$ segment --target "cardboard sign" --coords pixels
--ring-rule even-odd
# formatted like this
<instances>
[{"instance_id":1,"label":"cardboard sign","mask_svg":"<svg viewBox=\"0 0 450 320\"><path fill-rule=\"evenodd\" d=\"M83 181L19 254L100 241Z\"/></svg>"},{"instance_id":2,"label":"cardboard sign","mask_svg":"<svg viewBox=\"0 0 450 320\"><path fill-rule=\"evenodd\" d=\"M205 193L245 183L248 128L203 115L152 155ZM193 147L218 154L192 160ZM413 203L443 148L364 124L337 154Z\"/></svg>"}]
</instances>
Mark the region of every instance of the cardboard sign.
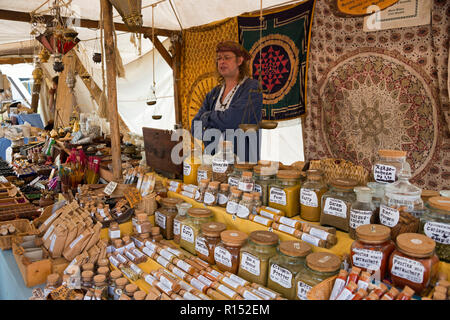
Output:
<instances>
[{"instance_id":1,"label":"cardboard sign","mask_svg":"<svg viewBox=\"0 0 450 320\"><path fill-rule=\"evenodd\" d=\"M374 8L377 7L378 12L398 2L398 0L335 0L337 9L340 13L348 15L357 16L367 15L376 11Z\"/></svg>"}]
</instances>

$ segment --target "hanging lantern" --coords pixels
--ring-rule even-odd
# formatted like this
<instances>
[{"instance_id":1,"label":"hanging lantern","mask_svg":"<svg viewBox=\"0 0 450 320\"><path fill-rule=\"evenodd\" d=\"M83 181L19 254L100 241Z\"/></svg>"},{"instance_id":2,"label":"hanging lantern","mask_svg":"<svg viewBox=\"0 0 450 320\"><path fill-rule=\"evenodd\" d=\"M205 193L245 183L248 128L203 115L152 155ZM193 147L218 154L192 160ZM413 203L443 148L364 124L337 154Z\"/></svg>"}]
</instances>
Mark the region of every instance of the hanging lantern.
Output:
<instances>
[{"instance_id":1,"label":"hanging lantern","mask_svg":"<svg viewBox=\"0 0 450 320\"><path fill-rule=\"evenodd\" d=\"M62 61L62 57L59 53L59 55L54 55L53 54L54 58L53 70L58 73L62 72L64 69L64 65Z\"/></svg>"},{"instance_id":2,"label":"hanging lantern","mask_svg":"<svg viewBox=\"0 0 450 320\"><path fill-rule=\"evenodd\" d=\"M76 36L72 39L71 37L77 32L73 33L68 32L66 38L63 31L58 29L52 30L54 28L49 28L46 32L36 37L37 40L52 54L58 53L64 55L68 52L74 47L75 47L80 40Z\"/></svg>"},{"instance_id":3,"label":"hanging lantern","mask_svg":"<svg viewBox=\"0 0 450 320\"><path fill-rule=\"evenodd\" d=\"M96 52L95 54L94 52L92 59L94 62L95 63L100 63L102 58L101 53Z\"/></svg>"},{"instance_id":4,"label":"hanging lantern","mask_svg":"<svg viewBox=\"0 0 450 320\"><path fill-rule=\"evenodd\" d=\"M124 22L130 30L130 31L134 32L135 31L142 26L143 23L141 11L142 7L142 0L109 0L110 4L111 3L121 16Z\"/></svg>"}]
</instances>

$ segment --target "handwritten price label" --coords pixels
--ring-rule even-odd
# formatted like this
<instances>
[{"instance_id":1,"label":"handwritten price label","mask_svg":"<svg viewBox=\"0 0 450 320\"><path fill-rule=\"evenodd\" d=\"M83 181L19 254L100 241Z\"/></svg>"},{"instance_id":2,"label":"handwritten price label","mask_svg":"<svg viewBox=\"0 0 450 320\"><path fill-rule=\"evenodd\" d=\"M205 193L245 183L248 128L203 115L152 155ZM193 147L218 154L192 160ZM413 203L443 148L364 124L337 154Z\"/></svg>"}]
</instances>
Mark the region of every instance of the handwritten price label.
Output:
<instances>
[{"instance_id":1,"label":"handwritten price label","mask_svg":"<svg viewBox=\"0 0 450 320\"><path fill-rule=\"evenodd\" d=\"M116 188L118 184L119 183L113 182L115 181L110 181L112 182L109 182L107 186L105 188L103 192L108 195L110 196L114 191Z\"/></svg>"}]
</instances>

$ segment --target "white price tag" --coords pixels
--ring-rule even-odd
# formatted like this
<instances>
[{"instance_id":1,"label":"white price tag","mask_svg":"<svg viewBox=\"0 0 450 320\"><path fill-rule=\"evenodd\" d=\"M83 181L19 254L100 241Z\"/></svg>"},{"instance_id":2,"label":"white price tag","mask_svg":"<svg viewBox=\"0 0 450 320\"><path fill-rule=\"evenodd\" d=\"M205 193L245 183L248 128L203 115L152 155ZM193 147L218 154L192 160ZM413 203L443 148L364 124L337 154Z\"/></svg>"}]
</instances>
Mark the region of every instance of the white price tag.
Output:
<instances>
[{"instance_id":1,"label":"white price tag","mask_svg":"<svg viewBox=\"0 0 450 320\"><path fill-rule=\"evenodd\" d=\"M371 250L355 248L353 250L353 265L358 266L356 267L364 268L375 271L379 269L381 267L381 263L383 258L383 253L380 251Z\"/></svg>"},{"instance_id":2,"label":"white price tag","mask_svg":"<svg viewBox=\"0 0 450 320\"><path fill-rule=\"evenodd\" d=\"M189 176L191 173L191 165L185 162L183 164L183 172L184 176Z\"/></svg>"},{"instance_id":3,"label":"white price tag","mask_svg":"<svg viewBox=\"0 0 450 320\"><path fill-rule=\"evenodd\" d=\"M228 183L230 187L235 186L237 187L239 184L239 179L238 179L234 177L229 177L228 179Z\"/></svg>"},{"instance_id":4,"label":"white price tag","mask_svg":"<svg viewBox=\"0 0 450 320\"><path fill-rule=\"evenodd\" d=\"M395 182L396 168L392 166L380 164L376 164L375 163L373 171L374 179L376 182L387 184L385 183L391 183Z\"/></svg>"},{"instance_id":5,"label":"white price tag","mask_svg":"<svg viewBox=\"0 0 450 320\"><path fill-rule=\"evenodd\" d=\"M301 281L298 281L297 284L297 297L301 300L308 300L307 297L308 292L310 291L312 287Z\"/></svg>"},{"instance_id":6,"label":"white price tag","mask_svg":"<svg viewBox=\"0 0 450 320\"><path fill-rule=\"evenodd\" d=\"M286 206L286 194L284 191L284 190L277 188L270 188L270 192L269 201L270 202Z\"/></svg>"},{"instance_id":7,"label":"white price tag","mask_svg":"<svg viewBox=\"0 0 450 320\"><path fill-rule=\"evenodd\" d=\"M232 259L231 255L228 250L227 250L222 247L217 247L216 245L214 252L214 256L216 263L220 263L228 267L231 267L232 265Z\"/></svg>"},{"instance_id":8,"label":"white price tag","mask_svg":"<svg viewBox=\"0 0 450 320\"><path fill-rule=\"evenodd\" d=\"M293 277L292 272L282 267L277 264L272 264L270 268L270 273L269 275L271 280L283 287L288 289L292 287L292 279Z\"/></svg>"},{"instance_id":9,"label":"white price tag","mask_svg":"<svg viewBox=\"0 0 450 320\"><path fill-rule=\"evenodd\" d=\"M227 204L226 208L226 212L230 214L235 214L237 211L238 207L238 203L237 203L233 201L228 201Z\"/></svg>"},{"instance_id":10,"label":"white price tag","mask_svg":"<svg viewBox=\"0 0 450 320\"><path fill-rule=\"evenodd\" d=\"M305 206L312 207L318 207L318 200L316 192L313 190L302 188L300 191L300 203Z\"/></svg>"},{"instance_id":11,"label":"white price tag","mask_svg":"<svg viewBox=\"0 0 450 320\"><path fill-rule=\"evenodd\" d=\"M158 211L156 211L155 214L155 221L158 226L163 229L166 229L166 218L163 214Z\"/></svg>"},{"instance_id":12,"label":"white price tag","mask_svg":"<svg viewBox=\"0 0 450 320\"><path fill-rule=\"evenodd\" d=\"M204 237L197 237L195 241L195 250L201 254L207 257L209 257L209 250L206 244Z\"/></svg>"},{"instance_id":13,"label":"white price tag","mask_svg":"<svg viewBox=\"0 0 450 320\"><path fill-rule=\"evenodd\" d=\"M228 161L219 159L214 159L212 162L212 171L216 173L225 173L227 170L229 164Z\"/></svg>"},{"instance_id":14,"label":"white price tag","mask_svg":"<svg viewBox=\"0 0 450 320\"><path fill-rule=\"evenodd\" d=\"M347 206L344 201L338 199L330 198L326 198L323 212L326 214L335 216L346 219L347 215Z\"/></svg>"},{"instance_id":15,"label":"white price tag","mask_svg":"<svg viewBox=\"0 0 450 320\"><path fill-rule=\"evenodd\" d=\"M240 267L245 270L254 275L259 276L260 274L260 262L259 258L253 255L246 252L242 252L241 256Z\"/></svg>"},{"instance_id":16,"label":"white price tag","mask_svg":"<svg viewBox=\"0 0 450 320\"><path fill-rule=\"evenodd\" d=\"M425 235L439 243L448 245L449 243L450 245L450 224L447 224L435 222L426 222L424 226L424 231Z\"/></svg>"},{"instance_id":17,"label":"white price tag","mask_svg":"<svg viewBox=\"0 0 450 320\"><path fill-rule=\"evenodd\" d=\"M391 208L384 205L380 205L380 211L379 216L381 224L382 224L389 227L395 227L397 224L399 220L399 215L400 217L399 211L396 209Z\"/></svg>"},{"instance_id":18,"label":"white price tag","mask_svg":"<svg viewBox=\"0 0 450 320\"><path fill-rule=\"evenodd\" d=\"M186 225L182 225L181 232L181 239L190 243L194 243L194 235L195 237L194 231L192 228Z\"/></svg>"},{"instance_id":19,"label":"white price tag","mask_svg":"<svg viewBox=\"0 0 450 320\"><path fill-rule=\"evenodd\" d=\"M422 283L425 270L424 266L420 262L396 255L394 255L392 264L391 273L392 274L401 278L406 279L412 282L417 283Z\"/></svg>"},{"instance_id":20,"label":"white price tag","mask_svg":"<svg viewBox=\"0 0 450 320\"><path fill-rule=\"evenodd\" d=\"M110 182L109 182L107 186L105 188L103 192L108 195L110 196L114 191L116 188L118 184L116 182L112 181Z\"/></svg>"},{"instance_id":21,"label":"white price tag","mask_svg":"<svg viewBox=\"0 0 450 320\"><path fill-rule=\"evenodd\" d=\"M350 218L349 223L350 221L350 227L354 229L362 225L370 224L370 221L373 213L370 211L361 210L355 209L351 209L350 214Z\"/></svg>"}]
</instances>

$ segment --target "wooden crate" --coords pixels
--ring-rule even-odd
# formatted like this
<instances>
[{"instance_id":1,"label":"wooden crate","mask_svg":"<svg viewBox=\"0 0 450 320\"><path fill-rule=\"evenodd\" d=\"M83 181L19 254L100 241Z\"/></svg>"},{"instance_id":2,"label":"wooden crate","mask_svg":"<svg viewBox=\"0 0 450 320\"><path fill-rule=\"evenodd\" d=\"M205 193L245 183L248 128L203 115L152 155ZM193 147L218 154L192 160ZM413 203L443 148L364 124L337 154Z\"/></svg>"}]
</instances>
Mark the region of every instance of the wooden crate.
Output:
<instances>
[{"instance_id":1,"label":"wooden crate","mask_svg":"<svg viewBox=\"0 0 450 320\"><path fill-rule=\"evenodd\" d=\"M12 238L16 236L22 236L27 235L36 234L36 230L29 220L23 219L15 219L17 220L4 221L0 222L0 226L5 225L11 224L15 227L17 231L12 235L0 236L0 248L3 250L7 250L11 249L11 246Z\"/></svg>"}]
</instances>

